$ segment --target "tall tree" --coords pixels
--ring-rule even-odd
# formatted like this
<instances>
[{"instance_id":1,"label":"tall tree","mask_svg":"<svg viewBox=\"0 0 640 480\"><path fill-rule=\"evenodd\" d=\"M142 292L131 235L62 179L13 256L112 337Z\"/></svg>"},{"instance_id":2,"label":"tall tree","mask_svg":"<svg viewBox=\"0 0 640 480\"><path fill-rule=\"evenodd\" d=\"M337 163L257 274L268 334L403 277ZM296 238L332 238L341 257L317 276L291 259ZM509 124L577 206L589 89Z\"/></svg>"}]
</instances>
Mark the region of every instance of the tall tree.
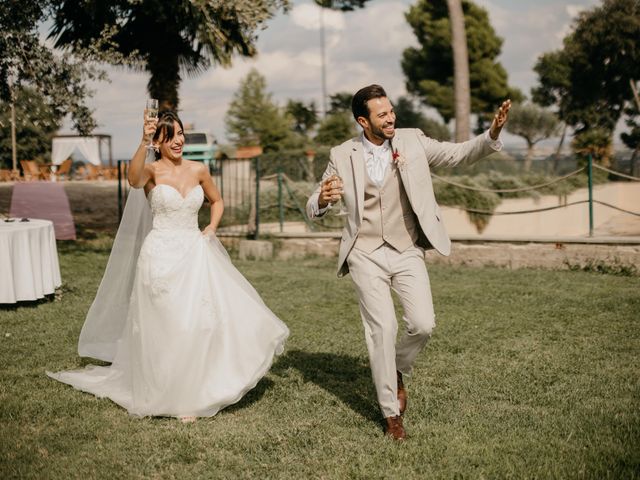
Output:
<instances>
[{"instance_id":1,"label":"tall tree","mask_svg":"<svg viewBox=\"0 0 640 480\"><path fill-rule=\"evenodd\" d=\"M330 102L330 106L326 116L319 124L317 133L314 139L316 144L324 146L335 146L355 136L357 132L355 121L353 119L351 107L352 94L348 92L338 92L329 96Z\"/></svg>"},{"instance_id":2,"label":"tall tree","mask_svg":"<svg viewBox=\"0 0 640 480\"><path fill-rule=\"evenodd\" d=\"M635 176L640 176L640 163L639 159L640 155L640 109L631 107L630 107L624 112L627 113L626 124L630 131L621 133L621 139L626 146L632 150L632 154L630 159L629 174Z\"/></svg>"},{"instance_id":3,"label":"tall tree","mask_svg":"<svg viewBox=\"0 0 640 480\"><path fill-rule=\"evenodd\" d=\"M17 141L17 159L27 159L45 162L50 159L51 143L52 138L60 126L62 118L51 109L49 103L42 93L29 86L21 86L14 91L15 106L15 124ZM12 156L12 143L10 135L0 135L0 164L7 168L12 168L11 162ZM9 103L0 102L0 124L8 129L11 122L11 109ZM2 128L3 134L6 128Z\"/></svg>"},{"instance_id":4,"label":"tall tree","mask_svg":"<svg viewBox=\"0 0 640 480\"><path fill-rule=\"evenodd\" d=\"M532 89L532 97L534 102L543 106L556 106L558 117L567 122L573 119L570 116L570 96L572 88L570 76L571 67L567 52L561 50L546 53L539 57L534 67L534 70L538 76L538 85Z\"/></svg>"},{"instance_id":5,"label":"tall tree","mask_svg":"<svg viewBox=\"0 0 640 480\"><path fill-rule=\"evenodd\" d=\"M49 125L58 125L65 116L69 115L75 129L82 134L88 134L96 125L90 109L86 103L92 92L87 86L89 81L105 79L104 71L96 67L94 60L102 61L113 57L110 51L97 56L94 43L83 49L79 49L75 55L57 52L41 40L38 28L50 13L51 1L25 2L18 0L2 0L0 12L0 99L8 109L10 115L2 122L0 139L16 138L10 153L3 149L3 161L13 166L21 158L42 158L50 147L43 149L41 140L49 135ZM31 121L39 122L43 135L33 144L34 136L27 132ZM98 42L103 44L109 41L107 34Z\"/></svg>"},{"instance_id":6,"label":"tall tree","mask_svg":"<svg viewBox=\"0 0 640 480\"><path fill-rule=\"evenodd\" d=\"M456 142L462 142L470 139L470 92L469 63L465 29L464 16L462 8L461 0L447 0L451 30L454 71L454 92L455 114L455 138Z\"/></svg>"},{"instance_id":7,"label":"tall tree","mask_svg":"<svg viewBox=\"0 0 640 480\"><path fill-rule=\"evenodd\" d=\"M420 47L409 47L403 53L402 66L406 79L407 90L421 99L424 104L435 108L447 124L455 116L454 99L454 72L451 30L447 0L419 0L405 16L412 28ZM471 104L471 112L478 115L478 130L483 130L488 127L496 107L506 98L510 98L515 102L524 99L520 91L508 85L507 73L500 63L496 60L501 51L502 41L496 34L490 23L487 11L468 0L462 0L462 4L469 61Z\"/></svg>"},{"instance_id":8,"label":"tall tree","mask_svg":"<svg viewBox=\"0 0 640 480\"><path fill-rule=\"evenodd\" d=\"M394 104L394 108L396 115L396 128L418 128L424 132L427 136L442 141L449 141L451 137L448 127L440 122L427 117L419 110L415 106L413 101L407 97L400 97Z\"/></svg>"},{"instance_id":9,"label":"tall tree","mask_svg":"<svg viewBox=\"0 0 640 480\"><path fill-rule=\"evenodd\" d=\"M348 112L343 111L330 114L325 117L320 124L315 138L315 142L320 145L327 146L334 146L340 144L356 135L357 131L355 125L352 115Z\"/></svg>"},{"instance_id":10,"label":"tall tree","mask_svg":"<svg viewBox=\"0 0 640 480\"><path fill-rule=\"evenodd\" d=\"M293 130L296 132L307 137L311 131L318 123L318 116L315 102L312 101L307 104L301 101L293 100L288 100L285 110L294 120Z\"/></svg>"},{"instance_id":11,"label":"tall tree","mask_svg":"<svg viewBox=\"0 0 640 480\"><path fill-rule=\"evenodd\" d=\"M596 142L592 145L594 152L603 152L602 160L606 162L615 126L625 110L633 101L633 86L640 78L640 51L637 40L640 36L640 3L635 0L604 0L601 6L581 13L574 23L572 32L563 40L563 49L542 55L535 66L540 85L533 90L534 99L542 104L556 107L559 117L574 128L579 138L572 143L583 151L587 141Z\"/></svg>"},{"instance_id":12,"label":"tall tree","mask_svg":"<svg viewBox=\"0 0 640 480\"><path fill-rule=\"evenodd\" d=\"M162 0L115 0L109 1L87 0L62 0L57 3L51 37L56 38L56 46L69 47L73 50L85 47L99 39L105 30L115 29L112 39L116 49L124 55L135 57L140 63L139 67L149 72L148 90L151 97L160 99L160 109L178 109L178 89L183 75L197 75L214 64L230 66L233 55L252 56L256 53L256 31L281 8L288 8L289 0L238 0L231 2L215 0L176 0L169 2Z\"/></svg>"},{"instance_id":13,"label":"tall tree","mask_svg":"<svg viewBox=\"0 0 640 480\"><path fill-rule=\"evenodd\" d=\"M539 85L533 88L531 92L533 101L539 105L548 107L555 106L557 115L563 122L562 133L555 152L553 169L556 173L559 167L560 155L566 136L569 123L568 113L569 109L568 103L571 86L569 74L569 64L564 51L556 51L542 55L535 64L534 69L538 76L539 80Z\"/></svg>"},{"instance_id":14,"label":"tall tree","mask_svg":"<svg viewBox=\"0 0 640 480\"><path fill-rule=\"evenodd\" d=\"M12 91L17 91L23 86L32 88L41 95L41 99L58 119L69 113L76 128L84 134L96 127L90 111L85 102L92 92L87 88L87 81L105 78L104 73L93 66L90 62L90 50L93 45L88 45L87 49L79 50L78 56L60 55L39 39L38 25L46 18L50 7L48 1L36 2L23 2L19 0L4 0L0 13L0 91L0 101L11 102Z\"/></svg>"},{"instance_id":15,"label":"tall tree","mask_svg":"<svg viewBox=\"0 0 640 480\"><path fill-rule=\"evenodd\" d=\"M330 106L328 113L351 112L351 103L353 95L348 92L338 92L329 96Z\"/></svg>"},{"instance_id":16,"label":"tall tree","mask_svg":"<svg viewBox=\"0 0 640 480\"><path fill-rule=\"evenodd\" d=\"M506 128L509 132L524 138L527 144L527 152L524 167L525 171L529 171L531 167L534 149L535 145L542 140L558 134L559 124L557 116L552 112L532 103L523 103L521 104L514 104L509 113L509 121L506 125Z\"/></svg>"},{"instance_id":17,"label":"tall tree","mask_svg":"<svg viewBox=\"0 0 640 480\"><path fill-rule=\"evenodd\" d=\"M262 146L265 152L276 151L286 148L291 138L293 123L293 119L282 111L272 100L271 94L267 92L266 80L257 70L252 69L247 76L241 82L239 88L235 93L226 115L227 131L230 139L239 146L249 146L258 145Z\"/></svg>"}]
</instances>

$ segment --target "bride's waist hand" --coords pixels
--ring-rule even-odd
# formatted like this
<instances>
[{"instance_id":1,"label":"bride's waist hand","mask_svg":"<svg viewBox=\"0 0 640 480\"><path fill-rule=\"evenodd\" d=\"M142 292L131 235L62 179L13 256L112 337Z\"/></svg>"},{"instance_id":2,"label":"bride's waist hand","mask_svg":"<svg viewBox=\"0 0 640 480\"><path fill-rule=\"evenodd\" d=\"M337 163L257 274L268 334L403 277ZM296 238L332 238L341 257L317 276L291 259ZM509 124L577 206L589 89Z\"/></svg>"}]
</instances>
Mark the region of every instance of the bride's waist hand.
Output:
<instances>
[{"instance_id":1,"label":"bride's waist hand","mask_svg":"<svg viewBox=\"0 0 640 480\"><path fill-rule=\"evenodd\" d=\"M216 234L216 228L210 225L209 225L202 230L202 234L205 236L215 236Z\"/></svg>"}]
</instances>

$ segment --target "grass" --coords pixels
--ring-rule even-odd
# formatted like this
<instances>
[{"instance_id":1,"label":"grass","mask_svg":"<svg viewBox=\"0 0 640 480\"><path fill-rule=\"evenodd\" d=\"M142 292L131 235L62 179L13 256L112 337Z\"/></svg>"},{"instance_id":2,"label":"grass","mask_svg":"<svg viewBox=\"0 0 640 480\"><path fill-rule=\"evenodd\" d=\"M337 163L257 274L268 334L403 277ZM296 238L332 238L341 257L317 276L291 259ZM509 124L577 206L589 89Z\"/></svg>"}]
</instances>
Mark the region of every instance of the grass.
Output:
<instances>
[{"instance_id":1,"label":"grass","mask_svg":"<svg viewBox=\"0 0 640 480\"><path fill-rule=\"evenodd\" d=\"M640 382L637 366L639 348L640 278L603 275L580 271L512 270L430 267L438 324L433 339L418 361L414 377L408 381L409 405L405 422L410 438L400 445L383 437L351 280L335 278L334 260L310 259L292 262L235 262L271 307L289 326L292 334L286 350L266 378L238 404L211 418L184 425L173 419L134 419L108 400L99 399L48 379L43 371L73 368L90 362L77 357L75 342L107 259L107 247L59 245L64 289L57 300L0 311L0 478L595 478L639 478L640 462Z\"/></svg>"}]
</instances>

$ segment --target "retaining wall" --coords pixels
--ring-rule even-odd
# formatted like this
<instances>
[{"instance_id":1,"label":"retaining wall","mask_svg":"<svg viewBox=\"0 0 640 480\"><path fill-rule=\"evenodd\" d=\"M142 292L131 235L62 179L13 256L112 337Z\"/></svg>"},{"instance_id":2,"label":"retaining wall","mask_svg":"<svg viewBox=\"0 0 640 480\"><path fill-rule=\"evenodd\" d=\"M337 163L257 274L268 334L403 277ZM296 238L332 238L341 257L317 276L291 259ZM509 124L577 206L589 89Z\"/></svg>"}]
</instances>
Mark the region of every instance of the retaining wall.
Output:
<instances>
[{"instance_id":1,"label":"retaining wall","mask_svg":"<svg viewBox=\"0 0 640 480\"><path fill-rule=\"evenodd\" d=\"M573 239L559 239L555 242L545 239L538 242L530 242L522 240L480 242L454 241L450 257L445 257L432 250L428 251L425 256L427 263L439 264L475 266L497 266L514 269L521 268L533 268L566 269L570 266L581 267L590 264L602 264L634 267L640 272L640 238L630 238L626 240L622 238L612 239L607 244L605 239L584 239L585 243L580 243ZM273 257L285 261L289 259L310 256L319 256L337 258L340 239L334 235L321 237L267 237L273 244ZM237 237L221 237L221 241L229 248L238 251L241 239Z\"/></svg>"}]
</instances>

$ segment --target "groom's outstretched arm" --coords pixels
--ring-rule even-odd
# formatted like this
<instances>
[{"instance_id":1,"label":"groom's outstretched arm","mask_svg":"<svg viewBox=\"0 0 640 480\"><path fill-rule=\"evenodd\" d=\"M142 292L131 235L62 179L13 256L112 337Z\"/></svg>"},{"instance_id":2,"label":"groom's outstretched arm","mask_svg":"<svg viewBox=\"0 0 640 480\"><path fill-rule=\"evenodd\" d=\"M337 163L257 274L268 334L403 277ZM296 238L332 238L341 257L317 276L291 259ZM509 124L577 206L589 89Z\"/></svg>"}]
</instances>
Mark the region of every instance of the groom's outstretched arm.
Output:
<instances>
[{"instance_id":1,"label":"groom's outstretched arm","mask_svg":"<svg viewBox=\"0 0 640 480\"><path fill-rule=\"evenodd\" d=\"M337 171L335 167L334 156L334 149L331 149L329 162L316 189L314 191L309 198L306 207L307 214L310 219L320 218L331 208L331 203L323 208L320 208L319 203L319 199L323 182L327 179L337 174Z\"/></svg>"},{"instance_id":2,"label":"groom's outstretched arm","mask_svg":"<svg viewBox=\"0 0 640 480\"><path fill-rule=\"evenodd\" d=\"M511 100L506 100L502 104L495 115L489 130L468 141L459 143L445 142L441 142L427 137L424 133L419 130L416 131L418 138L426 153L430 165L435 166L454 166L464 161L470 163L502 149L502 143L499 139L500 132L507 120L509 110L511 106Z\"/></svg>"},{"instance_id":3,"label":"groom's outstretched arm","mask_svg":"<svg viewBox=\"0 0 640 480\"><path fill-rule=\"evenodd\" d=\"M503 102L494 116L491 126L489 130L489 134L492 140L498 140L500 134L502 129L506 123L508 117L508 113L510 109L512 104L510 99L508 99Z\"/></svg>"}]
</instances>

